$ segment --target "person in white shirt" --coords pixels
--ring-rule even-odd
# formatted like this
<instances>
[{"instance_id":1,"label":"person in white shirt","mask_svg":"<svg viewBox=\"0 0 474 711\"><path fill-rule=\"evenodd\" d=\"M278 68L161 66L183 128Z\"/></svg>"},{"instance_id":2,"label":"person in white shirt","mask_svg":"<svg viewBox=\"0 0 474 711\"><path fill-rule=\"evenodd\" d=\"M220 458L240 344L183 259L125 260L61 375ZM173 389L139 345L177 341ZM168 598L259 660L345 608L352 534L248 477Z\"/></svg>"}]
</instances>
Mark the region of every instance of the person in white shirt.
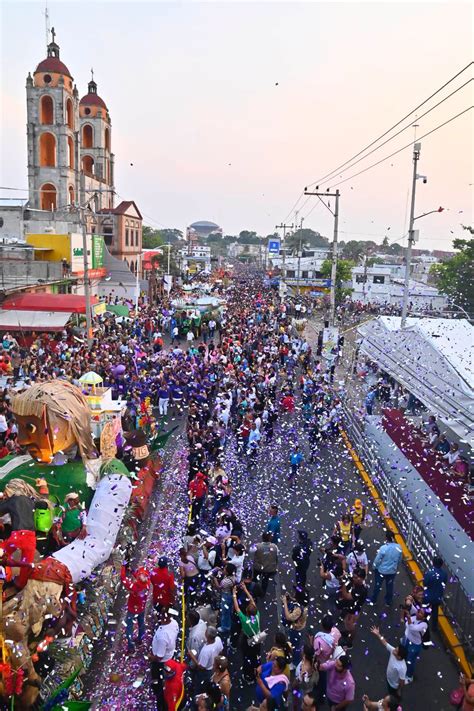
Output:
<instances>
[{"instance_id":1,"label":"person in white shirt","mask_svg":"<svg viewBox=\"0 0 474 711\"><path fill-rule=\"evenodd\" d=\"M364 545L361 541L357 541L354 546L354 550L348 554L346 560L346 564L350 574L351 575L356 568L361 568L365 570L367 577L368 573L368 559L364 549Z\"/></svg>"},{"instance_id":2,"label":"person in white shirt","mask_svg":"<svg viewBox=\"0 0 474 711\"><path fill-rule=\"evenodd\" d=\"M243 545L239 543L233 545L233 547L229 549L228 556L228 561L233 564L236 568L235 577L236 583L240 583L242 579L242 575L245 558L245 550Z\"/></svg>"},{"instance_id":3,"label":"person in white shirt","mask_svg":"<svg viewBox=\"0 0 474 711\"><path fill-rule=\"evenodd\" d=\"M189 629L188 636L186 642L186 650L190 659L190 668L195 670L197 667L199 654L206 641L206 636L207 624L200 616L199 612L196 610L190 610L186 617L186 622Z\"/></svg>"},{"instance_id":4,"label":"person in white shirt","mask_svg":"<svg viewBox=\"0 0 474 711\"><path fill-rule=\"evenodd\" d=\"M2 411L0 414L0 433L4 433L8 430L8 426L5 414Z\"/></svg>"},{"instance_id":5,"label":"person in white shirt","mask_svg":"<svg viewBox=\"0 0 474 711\"><path fill-rule=\"evenodd\" d=\"M164 664L172 658L176 650L176 642L179 631L179 626L177 622L169 616L168 611L163 608L159 612L159 625L154 634L152 642L151 667L152 690L156 698L158 708L165 708L165 701L163 692L164 678Z\"/></svg>"},{"instance_id":6,"label":"person in white shirt","mask_svg":"<svg viewBox=\"0 0 474 711\"><path fill-rule=\"evenodd\" d=\"M371 631L385 646L389 653L389 659L386 672L387 683L389 692L400 698L403 686L405 682L407 674L407 666L406 661L407 652L405 647L401 645L395 647L389 644L385 638L381 635L378 626L372 626Z\"/></svg>"},{"instance_id":7,"label":"person in white shirt","mask_svg":"<svg viewBox=\"0 0 474 711\"><path fill-rule=\"evenodd\" d=\"M216 628L209 625L206 631L206 640L197 658L197 670L198 692L203 690L205 683L211 679L212 672L215 658L220 655L223 649L223 645Z\"/></svg>"},{"instance_id":8,"label":"person in white shirt","mask_svg":"<svg viewBox=\"0 0 474 711\"><path fill-rule=\"evenodd\" d=\"M206 539L202 546L199 550L197 562L197 566L200 572L205 575L209 573L215 566L216 554L216 550L212 549L214 544L218 542L215 538L215 543L210 539Z\"/></svg>"},{"instance_id":9,"label":"person in white shirt","mask_svg":"<svg viewBox=\"0 0 474 711\"><path fill-rule=\"evenodd\" d=\"M422 648L422 639L427 630L428 626L425 618L426 613L424 608L417 608L415 614L411 614L414 609L413 606L411 611L403 610L404 617L406 622L405 627L405 634L403 644L407 651L406 663L407 665L407 676L405 682L407 684L413 682L413 675L416 661Z\"/></svg>"}]
</instances>

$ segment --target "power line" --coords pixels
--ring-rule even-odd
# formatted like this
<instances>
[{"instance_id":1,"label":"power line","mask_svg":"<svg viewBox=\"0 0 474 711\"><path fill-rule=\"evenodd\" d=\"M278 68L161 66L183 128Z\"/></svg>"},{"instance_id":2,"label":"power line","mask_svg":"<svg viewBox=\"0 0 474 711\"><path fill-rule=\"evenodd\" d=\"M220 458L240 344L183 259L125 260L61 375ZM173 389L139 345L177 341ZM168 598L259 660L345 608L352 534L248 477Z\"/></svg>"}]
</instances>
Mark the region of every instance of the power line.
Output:
<instances>
[{"instance_id":1,"label":"power line","mask_svg":"<svg viewBox=\"0 0 474 711\"><path fill-rule=\"evenodd\" d=\"M368 153L367 153L346 167L343 172L345 172L354 166L359 163L394 139L409 128L411 128L411 125L407 125L392 136L387 139L382 143L374 148ZM474 77L470 79L432 107L425 112L421 116L417 117L417 121L423 118L441 105L459 91L474 81ZM329 182L329 180L323 180L318 184L323 184Z\"/></svg>"},{"instance_id":2,"label":"power line","mask_svg":"<svg viewBox=\"0 0 474 711\"><path fill-rule=\"evenodd\" d=\"M470 67L474 64L474 61L472 61L462 69L438 89L426 99L402 118L390 128L352 157L341 164L335 169L331 171L318 180L315 181L308 186L309 188L313 185L321 183L359 156L383 138L402 123L415 112L439 93Z\"/></svg>"},{"instance_id":3,"label":"power line","mask_svg":"<svg viewBox=\"0 0 474 711\"><path fill-rule=\"evenodd\" d=\"M415 141L411 141L411 142L360 171L336 183L332 187L334 188L364 173L373 168L404 150L414 145ZM433 129L418 138L416 142L420 141L453 121L474 108L474 106L471 106L447 120Z\"/></svg>"},{"instance_id":4,"label":"power line","mask_svg":"<svg viewBox=\"0 0 474 711\"><path fill-rule=\"evenodd\" d=\"M339 166L321 178L319 181L317 180L307 186L310 187L323 182L323 181L327 182L327 178L335 173L362 154L396 128L420 108L438 94L458 77L466 71L474 62L472 61L462 69L426 99L386 131L360 151L347 160ZM292 208L285 218L284 223L296 208L304 194L304 190L299 196ZM305 201L300 209L302 209L306 203Z\"/></svg>"}]
</instances>

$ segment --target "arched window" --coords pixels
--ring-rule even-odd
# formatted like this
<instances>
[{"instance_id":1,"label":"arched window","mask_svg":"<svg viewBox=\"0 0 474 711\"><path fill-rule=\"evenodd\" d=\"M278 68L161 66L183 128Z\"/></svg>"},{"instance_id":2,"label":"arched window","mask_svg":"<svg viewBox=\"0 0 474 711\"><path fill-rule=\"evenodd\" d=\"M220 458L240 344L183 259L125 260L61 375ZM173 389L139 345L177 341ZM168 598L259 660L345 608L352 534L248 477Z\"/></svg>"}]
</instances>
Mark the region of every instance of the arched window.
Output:
<instances>
[{"instance_id":1,"label":"arched window","mask_svg":"<svg viewBox=\"0 0 474 711\"><path fill-rule=\"evenodd\" d=\"M52 97L48 95L43 95L40 100L40 123L43 125L52 125L54 122L54 103Z\"/></svg>"},{"instance_id":2,"label":"arched window","mask_svg":"<svg viewBox=\"0 0 474 711\"><path fill-rule=\"evenodd\" d=\"M74 169L75 165L74 146L74 142L73 140L69 135L67 139L68 145L68 164L69 168Z\"/></svg>"},{"instance_id":3,"label":"arched window","mask_svg":"<svg viewBox=\"0 0 474 711\"><path fill-rule=\"evenodd\" d=\"M85 148L93 148L93 127L89 124L83 125L82 134L82 146Z\"/></svg>"},{"instance_id":4,"label":"arched window","mask_svg":"<svg viewBox=\"0 0 474 711\"><path fill-rule=\"evenodd\" d=\"M68 197L69 205L74 205L75 199L75 195L73 186L69 186L68 189Z\"/></svg>"},{"instance_id":5,"label":"arched window","mask_svg":"<svg viewBox=\"0 0 474 711\"><path fill-rule=\"evenodd\" d=\"M68 98L66 101L66 123L68 127L72 130L74 130L74 120L73 105L72 100Z\"/></svg>"},{"instance_id":6,"label":"arched window","mask_svg":"<svg viewBox=\"0 0 474 711\"><path fill-rule=\"evenodd\" d=\"M40 206L42 210L52 210L56 209L57 203L57 191L55 186L50 183L46 183L41 187L40 192Z\"/></svg>"},{"instance_id":7,"label":"arched window","mask_svg":"<svg viewBox=\"0 0 474 711\"><path fill-rule=\"evenodd\" d=\"M105 148L106 150L110 150L110 132L108 128L106 126L104 136L104 142Z\"/></svg>"},{"instance_id":8,"label":"arched window","mask_svg":"<svg viewBox=\"0 0 474 711\"><path fill-rule=\"evenodd\" d=\"M47 132L45 132L40 135L39 143L40 153L40 167L56 167L56 140L54 135Z\"/></svg>"},{"instance_id":9,"label":"arched window","mask_svg":"<svg viewBox=\"0 0 474 711\"><path fill-rule=\"evenodd\" d=\"M125 246L129 246L129 230L127 227L125 230Z\"/></svg>"},{"instance_id":10,"label":"arched window","mask_svg":"<svg viewBox=\"0 0 474 711\"><path fill-rule=\"evenodd\" d=\"M82 166L83 172L89 175L90 176L94 176L95 172L94 165L94 160L91 156L87 155L82 158Z\"/></svg>"}]
</instances>

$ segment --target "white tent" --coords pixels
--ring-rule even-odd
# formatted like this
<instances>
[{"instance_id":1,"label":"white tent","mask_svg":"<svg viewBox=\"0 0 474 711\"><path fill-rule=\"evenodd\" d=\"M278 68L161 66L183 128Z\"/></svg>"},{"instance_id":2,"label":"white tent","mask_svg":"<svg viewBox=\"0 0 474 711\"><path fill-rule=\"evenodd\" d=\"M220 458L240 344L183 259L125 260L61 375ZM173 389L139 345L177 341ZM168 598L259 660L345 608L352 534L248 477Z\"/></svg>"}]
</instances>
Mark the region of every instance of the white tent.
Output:
<instances>
[{"instance_id":1,"label":"white tent","mask_svg":"<svg viewBox=\"0 0 474 711\"><path fill-rule=\"evenodd\" d=\"M360 348L385 371L404 386L463 440L472 446L474 442L474 378L473 365L474 343L474 329L467 320L432 319L428 318L409 318L405 329L400 328L400 317L388 317L382 316L365 323L357 331L363 339Z\"/></svg>"}]
</instances>

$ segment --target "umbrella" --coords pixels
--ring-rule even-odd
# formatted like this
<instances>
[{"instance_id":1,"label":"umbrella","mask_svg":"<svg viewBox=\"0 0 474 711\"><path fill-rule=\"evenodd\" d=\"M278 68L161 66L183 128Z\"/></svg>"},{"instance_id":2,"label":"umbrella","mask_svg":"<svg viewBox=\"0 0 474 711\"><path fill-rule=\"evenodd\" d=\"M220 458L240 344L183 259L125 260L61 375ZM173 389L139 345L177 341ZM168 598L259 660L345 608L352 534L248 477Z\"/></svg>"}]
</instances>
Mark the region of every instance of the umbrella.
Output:
<instances>
[{"instance_id":1,"label":"umbrella","mask_svg":"<svg viewBox=\"0 0 474 711\"><path fill-rule=\"evenodd\" d=\"M89 371L80 377L79 381L81 384L92 385L94 389L95 386L103 382L103 378L99 375L93 371Z\"/></svg>"}]
</instances>

